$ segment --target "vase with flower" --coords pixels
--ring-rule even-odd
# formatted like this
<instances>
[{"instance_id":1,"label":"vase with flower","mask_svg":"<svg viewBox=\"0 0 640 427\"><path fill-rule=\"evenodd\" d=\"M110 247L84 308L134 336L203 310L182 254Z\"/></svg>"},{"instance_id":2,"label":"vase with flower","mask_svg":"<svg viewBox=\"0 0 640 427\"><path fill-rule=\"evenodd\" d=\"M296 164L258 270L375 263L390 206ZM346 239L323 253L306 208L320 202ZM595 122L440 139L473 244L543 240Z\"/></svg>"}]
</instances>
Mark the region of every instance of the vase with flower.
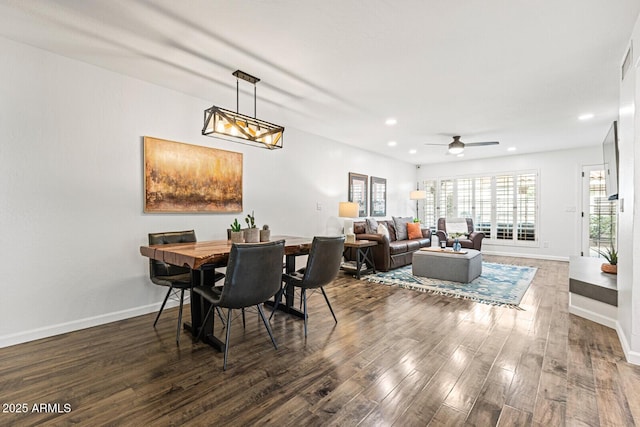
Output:
<instances>
[{"instance_id":1,"label":"vase with flower","mask_svg":"<svg viewBox=\"0 0 640 427\"><path fill-rule=\"evenodd\" d=\"M460 252L462 247L461 248L460 237L461 236L465 234L456 233L452 235L454 240L453 243L452 248L454 252Z\"/></svg>"}]
</instances>

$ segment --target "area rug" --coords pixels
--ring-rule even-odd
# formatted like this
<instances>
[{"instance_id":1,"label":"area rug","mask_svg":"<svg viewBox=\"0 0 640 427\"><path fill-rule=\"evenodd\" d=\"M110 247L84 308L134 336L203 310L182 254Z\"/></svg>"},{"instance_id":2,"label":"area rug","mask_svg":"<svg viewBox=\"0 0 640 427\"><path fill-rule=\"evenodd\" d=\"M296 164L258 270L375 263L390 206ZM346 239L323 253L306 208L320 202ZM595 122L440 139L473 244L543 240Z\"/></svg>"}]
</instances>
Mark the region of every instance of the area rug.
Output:
<instances>
[{"instance_id":1,"label":"area rug","mask_svg":"<svg viewBox=\"0 0 640 427\"><path fill-rule=\"evenodd\" d=\"M519 308L519 304L534 278L537 268L531 267L482 262L482 275L468 284L416 276L412 275L412 266L408 265L388 272L382 272L362 277L361 279L371 282L397 286L418 291L471 300L476 302L513 308Z\"/></svg>"}]
</instances>

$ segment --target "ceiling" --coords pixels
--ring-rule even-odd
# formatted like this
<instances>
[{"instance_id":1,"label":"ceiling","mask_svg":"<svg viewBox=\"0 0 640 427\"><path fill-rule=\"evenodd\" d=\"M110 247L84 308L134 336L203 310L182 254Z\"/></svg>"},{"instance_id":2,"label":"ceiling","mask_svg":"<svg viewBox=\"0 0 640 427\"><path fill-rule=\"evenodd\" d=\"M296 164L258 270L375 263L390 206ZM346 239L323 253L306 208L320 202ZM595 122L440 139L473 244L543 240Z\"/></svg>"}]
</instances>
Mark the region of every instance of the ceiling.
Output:
<instances>
[{"instance_id":1,"label":"ceiling","mask_svg":"<svg viewBox=\"0 0 640 427\"><path fill-rule=\"evenodd\" d=\"M639 0L570 0L470 0L458 3L447 0L325 0L321 2L293 0L108 0L0 0L0 36L30 45L201 98L205 109L212 104L231 109L236 108L236 79L230 74L238 68L261 79L257 86L257 117L416 164L464 160L599 145L617 114L620 67L640 6ZM500 141L498 146L467 147L463 159L445 153L452 136L461 134L463 142ZM241 80L240 112L253 116L253 86ZM395 126L384 125L386 118L397 118ZM578 120L579 115L593 113L592 120Z\"/></svg>"}]
</instances>

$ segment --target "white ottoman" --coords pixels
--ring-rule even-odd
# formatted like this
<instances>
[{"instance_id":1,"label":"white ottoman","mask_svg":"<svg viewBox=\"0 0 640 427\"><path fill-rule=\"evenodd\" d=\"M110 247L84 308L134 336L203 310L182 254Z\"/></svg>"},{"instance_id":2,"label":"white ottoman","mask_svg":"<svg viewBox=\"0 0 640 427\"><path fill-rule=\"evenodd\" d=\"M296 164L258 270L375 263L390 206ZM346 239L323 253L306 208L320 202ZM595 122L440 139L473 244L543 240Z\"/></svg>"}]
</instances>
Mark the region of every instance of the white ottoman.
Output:
<instances>
[{"instance_id":1,"label":"white ottoman","mask_svg":"<svg viewBox=\"0 0 640 427\"><path fill-rule=\"evenodd\" d=\"M482 257L480 251L469 249L462 249L467 253L454 253L451 251L443 251L433 248L426 248L413 253L412 268L413 275L464 283L468 283L482 274Z\"/></svg>"}]
</instances>

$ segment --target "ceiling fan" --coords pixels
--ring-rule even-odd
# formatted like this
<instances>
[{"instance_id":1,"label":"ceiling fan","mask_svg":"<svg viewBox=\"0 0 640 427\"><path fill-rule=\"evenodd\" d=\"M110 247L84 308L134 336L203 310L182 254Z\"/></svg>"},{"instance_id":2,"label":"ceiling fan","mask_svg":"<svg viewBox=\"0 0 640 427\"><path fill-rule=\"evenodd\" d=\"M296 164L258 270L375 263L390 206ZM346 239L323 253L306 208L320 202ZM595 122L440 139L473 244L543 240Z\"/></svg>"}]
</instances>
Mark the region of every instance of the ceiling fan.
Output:
<instances>
[{"instance_id":1,"label":"ceiling fan","mask_svg":"<svg viewBox=\"0 0 640 427\"><path fill-rule=\"evenodd\" d=\"M448 144L448 152L451 154L461 154L464 150L465 147L477 146L481 146L496 145L500 143L497 141L488 141L482 142L464 143L460 140L460 136L453 136L453 141ZM427 143L424 145L445 145L443 144L433 144Z\"/></svg>"}]
</instances>

